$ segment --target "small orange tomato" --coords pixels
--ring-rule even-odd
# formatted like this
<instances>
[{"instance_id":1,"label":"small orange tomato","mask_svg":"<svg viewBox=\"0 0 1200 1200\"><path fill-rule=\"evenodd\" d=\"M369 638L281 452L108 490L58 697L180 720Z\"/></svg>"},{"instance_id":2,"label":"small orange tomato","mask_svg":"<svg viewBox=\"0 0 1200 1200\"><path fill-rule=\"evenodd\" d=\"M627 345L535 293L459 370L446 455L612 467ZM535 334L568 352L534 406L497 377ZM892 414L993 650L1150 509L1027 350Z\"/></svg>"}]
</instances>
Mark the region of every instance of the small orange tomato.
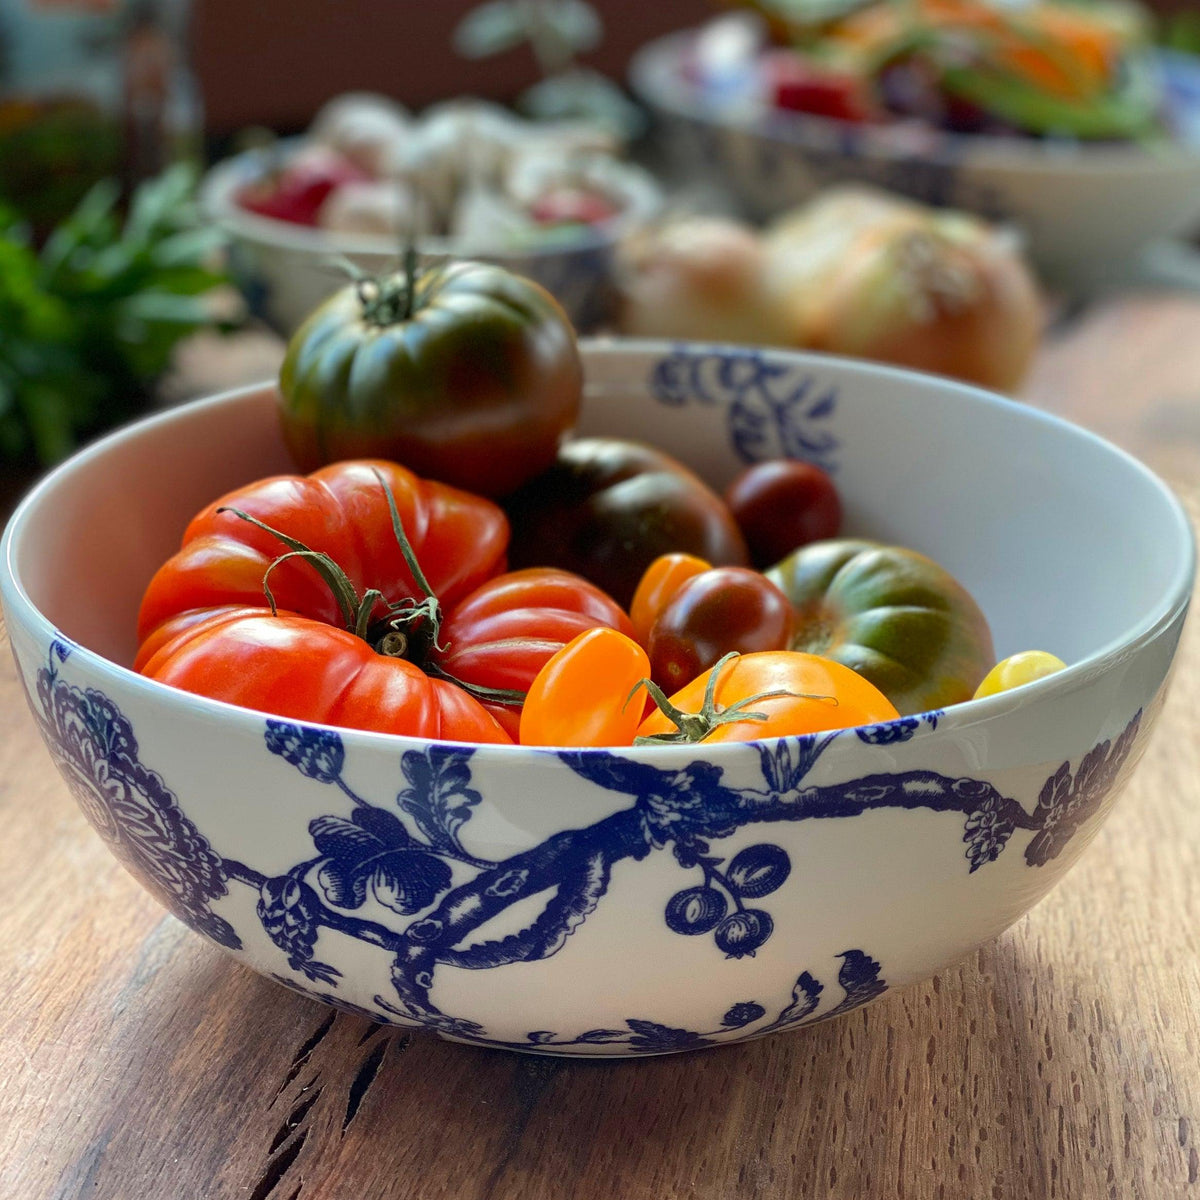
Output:
<instances>
[{"instance_id":1,"label":"small orange tomato","mask_svg":"<svg viewBox=\"0 0 1200 1200\"><path fill-rule=\"evenodd\" d=\"M683 583L695 576L711 569L711 564L700 558L686 553L667 553L653 560L639 581L630 608L630 616L637 640L644 646L648 643L651 628L661 611Z\"/></svg>"},{"instance_id":2,"label":"small orange tomato","mask_svg":"<svg viewBox=\"0 0 1200 1200\"><path fill-rule=\"evenodd\" d=\"M685 742L724 742L803 734L888 721L899 715L895 707L872 683L840 663L807 653L788 651L767 651L728 657L669 697L677 719L658 709L646 718L637 731L638 740ZM761 713L761 717L738 717L737 713Z\"/></svg>"},{"instance_id":3,"label":"small orange tomato","mask_svg":"<svg viewBox=\"0 0 1200 1200\"><path fill-rule=\"evenodd\" d=\"M581 633L555 653L538 672L527 692L520 718L519 739L522 745L575 747L631 745L645 708L641 694L630 696L637 684L651 674L647 654L637 642L617 630L601 626Z\"/></svg>"}]
</instances>

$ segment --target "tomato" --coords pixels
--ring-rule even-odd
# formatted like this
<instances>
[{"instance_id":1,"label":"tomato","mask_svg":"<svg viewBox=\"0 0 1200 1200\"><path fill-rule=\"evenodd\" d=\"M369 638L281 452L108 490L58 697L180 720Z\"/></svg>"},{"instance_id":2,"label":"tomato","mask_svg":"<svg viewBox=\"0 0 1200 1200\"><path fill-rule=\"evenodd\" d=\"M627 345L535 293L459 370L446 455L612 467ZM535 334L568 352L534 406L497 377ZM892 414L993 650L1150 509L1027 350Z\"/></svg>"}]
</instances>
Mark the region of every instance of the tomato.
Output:
<instances>
[{"instance_id":1,"label":"tomato","mask_svg":"<svg viewBox=\"0 0 1200 1200\"><path fill-rule=\"evenodd\" d=\"M616 629L598 628L580 634L548 659L531 684L520 717L519 738L522 745L563 746L618 746L631 744L643 716L643 699L632 694L639 683L649 675L649 661L641 645Z\"/></svg>"},{"instance_id":2,"label":"tomato","mask_svg":"<svg viewBox=\"0 0 1200 1200\"><path fill-rule=\"evenodd\" d=\"M588 437L564 443L553 465L504 502L514 531L509 557L514 566L551 565L578 573L598 585L624 607L629 607L639 580L654 559L667 552L687 553L718 565L749 565L749 551L724 501L696 475L672 457L644 444L616 439Z\"/></svg>"},{"instance_id":3,"label":"tomato","mask_svg":"<svg viewBox=\"0 0 1200 1200\"><path fill-rule=\"evenodd\" d=\"M618 215L620 209L609 197L600 192L582 187L568 185L550 189L538 196L528 207L531 218L540 224L570 223L580 225L599 225L611 220Z\"/></svg>"},{"instance_id":4,"label":"tomato","mask_svg":"<svg viewBox=\"0 0 1200 1200\"><path fill-rule=\"evenodd\" d=\"M580 633L600 627L612 628L630 637L633 631L628 616L609 596L580 576L553 568L533 568L498 576L484 584L447 613L436 647L431 650L430 661L437 670L472 688L526 693L547 661ZM514 704L494 704L484 700L484 704L515 737L521 710Z\"/></svg>"},{"instance_id":5,"label":"tomato","mask_svg":"<svg viewBox=\"0 0 1200 1200\"><path fill-rule=\"evenodd\" d=\"M166 619L185 611L227 605L267 606L262 583L270 565L287 549L278 538L223 509L237 508L339 563L360 596L373 587L391 601L423 597L394 535L386 493L377 470L393 495L402 524L432 591L447 608L503 569L509 530L503 512L489 500L420 478L402 467L379 460L338 463L307 476L277 476L254 482L205 507L187 526L181 549L158 570L144 594L138 621L139 643ZM272 569L268 581L278 607L333 625L346 625L344 612L309 560L297 556Z\"/></svg>"},{"instance_id":6,"label":"tomato","mask_svg":"<svg viewBox=\"0 0 1200 1200\"><path fill-rule=\"evenodd\" d=\"M776 108L858 123L870 120L875 108L868 81L861 75L801 56L790 50L769 53L765 61L768 83Z\"/></svg>"},{"instance_id":7,"label":"tomato","mask_svg":"<svg viewBox=\"0 0 1200 1200\"><path fill-rule=\"evenodd\" d=\"M730 567L706 570L683 582L664 606L651 629L647 644L653 681L665 689L674 691L710 668L730 652L744 653L788 649L795 627L795 615L791 603L775 584L758 572L746 568Z\"/></svg>"},{"instance_id":8,"label":"tomato","mask_svg":"<svg viewBox=\"0 0 1200 1200\"><path fill-rule=\"evenodd\" d=\"M139 654L135 667L148 677L180 689L276 716L356 729L475 743L510 743L512 739L489 712L466 691L447 681L431 677L411 662L377 653L366 640L340 628L281 610L274 615L262 608L224 607L198 617L193 612L163 623Z\"/></svg>"},{"instance_id":9,"label":"tomato","mask_svg":"<svg viewBox=\"0 0 1200 1200\"><path fill-rule=\"evenodd\" d=\"M711 568L711 564L692 555L674 553L659 556L647 568L635 590L630 609L630 616L637 640L645 647L654 622L665 605L686 580Z\"/></svg>"},{"instance_id":10,"label":"tomato","mask_svg":"<svg viewBox=\"0 0 1200 1200\"><path fill-rule=\"evenodd\" d=\"M1034 650L1019 652L1002 660L991 669L976 689L973 698L978 699L1012 689L1064 670L1067 664L1056 656L1047 652Z\"/></svg>"},{"instance_id":11,"label":"tomato","mask_svg":"<svg viewBox=\"0 0 1200 1200\"><path fill-rule=\"evenodd\" d=\"M842 506L837 488L830 476L815 464L776 458L749 466L725 490L724 497L748 544L755 565L764 568L776 563L792 551L813 541L835 538L839 533L842 519Z\"/></svg>"},{"instance_id":12,"label":"tomato","mask_svg":"<svg viewBox=\"0 0 1200 1200\"><path fill-rule=\"evenodd\" d=\"M243 189L237 196L238 206L256 214L301 225L316 226L321 206L333 191L344 184L361 182L371 178L368 174L342 155L326 147L309 147L258 181Z\"/></svg>"},{"instance_id":13,"label":"tomato","mask_svg":"<svg viewBox=\"0 0 1200 1200\"><path fill-rule=\"evenodd\" d=\"M793 648L830 657L862 674L883 692L903 715L968 700L995 660L988 621L971 595L943 568L917 551L853 539L834 539L800 548L765 573L789 598L798 612Z\"/></svg>"},{"instance_id":14,"label":"tomato","mask_svg":"<svg viewBox=\"0 0 1200 1200\"><path fill-rule=\"evenodd\" d=\"M494 265L464 260L421 270L410 253L406 271L344 287L322 304L290 339L279 377L282 423L286 442L305 471L338 459L378 456L396 460L422 475L493 497L508 493L553 463L562 434L577 420L582 386L582 366L571 323L557 302L542 286Z\"/></svg>"},{"instance_id":15,"label":"tomato","mask_svg":"<svg viewBox=\"0 0 1200 1200\"><path fill-rule=\"evenodd\" d=\"M675 721L668 712L655 711L639 726L637 741L724 742L797 735L887 721L899 715L889 700L871 683L840 663L805 653L778 651L747 654L724 660L671 696L668 703L681 720Z\"/></svg>"}]
</instances>

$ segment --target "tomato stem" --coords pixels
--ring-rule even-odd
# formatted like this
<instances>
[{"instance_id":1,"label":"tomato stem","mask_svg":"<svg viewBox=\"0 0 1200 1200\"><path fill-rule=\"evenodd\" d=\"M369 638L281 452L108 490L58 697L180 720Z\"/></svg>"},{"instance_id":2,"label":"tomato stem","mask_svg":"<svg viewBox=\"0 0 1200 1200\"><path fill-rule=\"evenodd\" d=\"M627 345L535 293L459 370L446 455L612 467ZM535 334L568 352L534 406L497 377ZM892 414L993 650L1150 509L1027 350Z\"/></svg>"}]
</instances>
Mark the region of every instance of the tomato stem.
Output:
<instances>
[{"instance_id":1,"label":"tomato stem","mask_svg":"<svg viewBox=\"0 0 1200 1200\"><path fill-rule=\"evenodd\" d=\"M263 577L263 589L273 616L279 612L269 581L271 573L289 559L302 559L312 564L338 603L347 630L369 643L376 652L386 657L404 658L431 676L451 682L481 701L515 706L524 702L525 693L511 689L498 689L459 680L429 661L430 649L443 649L438 640L442 619L441 605L422 569L406 533L391 488L380 470L372 468L386 498L394 536L416 585L425 596L421 599L408 597L392 602L379 589L369 589L360 597L344 569L328 554L315 550L238 508L223 505L216 512L228 512L272 535L290 549L269 563ZM381 603L385 610L383 616L375 617Z\"/></svg>"},{"instance_id":2,"label":"tomato stem","mask_svg":"<svg viewBox=\"0 0 1200 1200\"><path fill-rule=\"evenodd\" d=\"M415 243L410 240L404 250L402 271L382 277L359 277L355 283L364 321L382 328L406 322L412 318L419 306L417 302L417 286L421 275L419 255Z\"/></svg>"},{"instance_id":3,"label":"tomato stem","mask_svg":"<svg viewBox=\"0 0 1200 1200\"><path fill-rule=\"evenodd\" d=\"M828 701L836 706L838 702L835 696L793 692L785 688L759 693L743 698L726 708L718 708L715 695L719 678L725 667L741 656L737 651L730 651L715 664L709 674L700 711L696 713L686 713L673 704L658 685L649 679L641 679L631 691L626 703L640 690L644 688L662 713L676 725L676 729L665 733L637 736L632 745L677 744L694 744L702 741L723 724L747 720L764 721L770 719L767 713L749 710L748 706L767 699L788 697Z\"/></svg>"}]
</instances>

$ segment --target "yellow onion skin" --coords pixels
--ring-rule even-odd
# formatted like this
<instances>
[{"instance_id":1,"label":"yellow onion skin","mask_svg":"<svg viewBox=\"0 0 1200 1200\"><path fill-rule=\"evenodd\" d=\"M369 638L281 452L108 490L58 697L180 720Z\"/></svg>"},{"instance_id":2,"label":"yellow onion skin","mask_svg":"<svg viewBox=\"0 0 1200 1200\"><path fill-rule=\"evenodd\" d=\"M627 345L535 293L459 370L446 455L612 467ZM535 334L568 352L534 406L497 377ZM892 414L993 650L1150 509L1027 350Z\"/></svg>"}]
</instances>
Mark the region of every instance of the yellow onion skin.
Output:
<instances>
[{"instance_id":1,"label":"yellow onion skin","mask_svg":"<svg viewBox=\"0 0 1200 1200\"><path fill-rule=\"evenodd\" d=\"M626 336L768 344L779 342L785 333L764 289L764 247L757 231L739 222L721 217L694 216L670 219L628 237L620 247L616 272L620 296L619 329Z\"/></svg>"},{"instance_id":2,"label":"yellow onion skin","mask_svg":"<svg viewBox=\"0 0 1200 1200\"><path fill-rule=\"evenodd\" d=\"M954 377L1004 392L1014 392L1024 379L1040 340L1043 310L1037 283L1010 235L965 214L935 212L909 202L849 189L830 196L768 230L764 242L768 262L766 287L788 330L787 342L798 347L880 361Z\"/></svg>"}]
</instances>

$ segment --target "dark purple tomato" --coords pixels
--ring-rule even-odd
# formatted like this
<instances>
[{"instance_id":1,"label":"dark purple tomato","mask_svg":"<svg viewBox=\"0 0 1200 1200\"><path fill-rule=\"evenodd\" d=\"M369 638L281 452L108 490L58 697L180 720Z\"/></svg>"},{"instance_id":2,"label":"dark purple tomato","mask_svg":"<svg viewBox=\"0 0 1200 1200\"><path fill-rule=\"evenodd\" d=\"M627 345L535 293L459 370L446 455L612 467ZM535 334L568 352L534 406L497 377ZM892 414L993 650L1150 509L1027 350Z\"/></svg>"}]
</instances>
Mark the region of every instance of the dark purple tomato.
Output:
<instances>
[{"instance_id":1,"label":"dark purple tomato","mask_svg":"<svg viewBox=\"0 0 1200 1200\"><path fill-rule=\"evenodd\" d=\"M745 541L723 499L688 468L669 455L642 443L609 438L587 437L564 442L553 465L502 502L513 526L508 559L512 568L547 564L583 576L610 594L627 611L646 568L663 553L687 553L716 565L748 566L750 560Z\"/></svg>"},{"instance_id":2,"label":"dark purple tomato","mask_svg":"<svg viewBox=\"0 0 1200 1200\"><path fill-rule=\"evenodd\" d=\"M724 567L703 572L685 581L660 613L650 632L647 648L653 680L670 695L701 675L730 652L747 653L788 649L794 632L796 614L789 600L777 586L756 571L739 567Z\"/></svg>"},{"instance_id":3,"label":"dark purple tomato","mask_svg":"<svg viewBox=\"0 0 1200 1200\"><path fill-rule=\"evenodd\" d=\"M784 459L776 459L758 463L746 469L726 488L725 499L747 542L755 565L764 568L775 564L802 545L839 536L842 518L842 508L836 485L826 472L814 464Z\"/></svg>"}]
</instances>

